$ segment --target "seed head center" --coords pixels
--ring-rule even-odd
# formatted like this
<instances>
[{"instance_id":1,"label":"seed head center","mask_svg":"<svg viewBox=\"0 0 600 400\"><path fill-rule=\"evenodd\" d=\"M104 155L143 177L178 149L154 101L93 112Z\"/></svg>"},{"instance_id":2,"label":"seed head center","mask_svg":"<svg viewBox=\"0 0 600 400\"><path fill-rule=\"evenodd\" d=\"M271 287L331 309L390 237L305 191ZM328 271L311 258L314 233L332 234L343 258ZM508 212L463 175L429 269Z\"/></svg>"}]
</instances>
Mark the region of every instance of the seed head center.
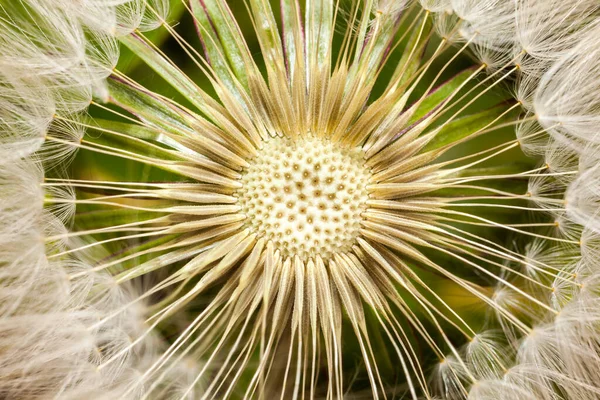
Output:
<instances>
[{"instance_id":1,"label":"seed head center","mask_svg":"<svg viewBox=\"0 0 600 400\"><path fill-rule=\"evenodd\" d=\"M366 185L370 174L364 165L362 149L343 149L327 140L308 137L295 141L283 138L276 138L269 140L241 177L243 186L238 193L239 202L251 228L274 243L284 256L298 256L305 260L318 254L324 259L330 258L334 253L346 251L352 246L360 228L361 217L367 198Z\"/></svg>"}]
</instances>

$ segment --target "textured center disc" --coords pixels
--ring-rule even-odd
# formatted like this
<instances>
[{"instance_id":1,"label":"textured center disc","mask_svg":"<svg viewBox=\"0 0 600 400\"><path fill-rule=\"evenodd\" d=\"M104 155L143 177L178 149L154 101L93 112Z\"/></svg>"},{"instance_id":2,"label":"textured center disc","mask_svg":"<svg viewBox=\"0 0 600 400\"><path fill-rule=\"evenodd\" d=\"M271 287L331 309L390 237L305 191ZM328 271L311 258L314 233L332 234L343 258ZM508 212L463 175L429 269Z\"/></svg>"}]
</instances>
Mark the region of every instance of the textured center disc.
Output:
<instances>
[{"instance_id":1,"label":"textured center disc","mask_svg":"<svg viewBox=\"0 0 600 400\"><path fill-rule=\"evenodd\" d=\"M239 190L239 203L249 219L249 224L258 234L271 240L284 256L298 256L305 260L318 254L324 259L330 258L333 253L346 251L352 246L360 228L361 215L367 196L366 186L369 174L365 166L361 149L347 150L324 139L304 138L294 141L283 138L275 138L268 141L242 177L243 188Z\"/></svg>"}]
</instances>

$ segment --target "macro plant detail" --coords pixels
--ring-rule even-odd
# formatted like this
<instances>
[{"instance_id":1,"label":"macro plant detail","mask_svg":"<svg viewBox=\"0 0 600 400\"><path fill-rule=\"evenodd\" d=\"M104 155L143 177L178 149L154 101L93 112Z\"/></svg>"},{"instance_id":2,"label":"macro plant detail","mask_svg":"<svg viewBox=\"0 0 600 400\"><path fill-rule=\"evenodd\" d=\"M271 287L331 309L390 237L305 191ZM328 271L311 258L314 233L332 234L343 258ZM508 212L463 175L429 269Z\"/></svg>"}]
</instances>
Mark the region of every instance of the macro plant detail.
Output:
<instances>
[{"instance_id":1,"label":"macro plant detail","mask_svg":"<svg viewBox=\"0 0 600 400\"><path fill-rule=\"evenodd\" d=\"M238 201L242 212L252 221L251 225L258 235L272 241L274 246L287 258L299 257L304 261L317 256L327 260L335 253L350 249L360 229L361 214L366 209L368 173L360 150L338 151L331 142L308 137L294 141L276 138L269 140L249 167L242 180L242 186L239 190Z\"/></svg>"},{"instance_id":2,"label":"macro plant detail","mask_svg":"<svg viewBox=\"0 0 600 400\"><path fill-rule=\"evenodd\" d=\"M246 399L350 398L471 399L593 399L600 397L600 300L598 288L598 144L600 7L595 0L435 1L361 0L244 0L123 0L113 1L0 0L1 159L0 308L3 321L0 337L0 393L3 398Z\"/></svg>"}]
</instances>

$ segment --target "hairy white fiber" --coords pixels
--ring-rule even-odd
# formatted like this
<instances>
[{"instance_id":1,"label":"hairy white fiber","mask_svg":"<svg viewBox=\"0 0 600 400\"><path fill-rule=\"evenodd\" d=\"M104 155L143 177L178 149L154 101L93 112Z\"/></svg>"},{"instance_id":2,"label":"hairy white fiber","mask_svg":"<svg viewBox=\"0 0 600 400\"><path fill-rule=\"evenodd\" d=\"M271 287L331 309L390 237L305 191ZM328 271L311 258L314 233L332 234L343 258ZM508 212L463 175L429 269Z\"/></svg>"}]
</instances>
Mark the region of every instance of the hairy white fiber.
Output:
<instances>
[{"instance_id":1,"label":"hairy white fiber","mask_svg":"<svg viewBox=\"0 0 600 400\"><path fill-rule=\"evenodd\" d=\"M513 46L515 38L515 6L512 1L498 0L452 0L451 3L456 14L464 21L460 28L461 33L466 40L472 40L476 43L483 43L488 47L497 50L504 51Z\"/></svg>"},{"instance_id":2,"label":"hairy white fiber","mask_svg":"<svg viewBox=\"0 0 600 400\"><path fill-rule=\"evenodd\" d=\"M133 306L116 318L105 318L131 301L133 295L125 292L126 288L115 285L110 276L90 272L87 262L63 257L50 259L53 254L64 250L66 241L46 238L64 236L76 205L66 200L73 197L72 191L53 187L42 190L43 168L65 163L83 136L78 113L89 105L93 90L111 73L118 57L118 45L113 35L156 24L156 12L148 10L146 1L88 1L21 0L0 5L0 127L1 131L0 154L0 345L0 397L17 399L80 398L107 399L122 398L126 390L141 391L138 368L153 361L156 344L123 352L130 344L131 338L140 335L144 318L137 314L140 310ZM165 1L153 2L158 15L166 15ZM101 370L97 367L106 359L118 356L120 360ZM45 199L63 200L48 207L44 210ZM68 275L86 271L79 279L71 279ZM57 112L64 118L56 119Z\"/></svg>"},{"instance_id":3,"label":"hairy white fiber","mask_svg":"<svg viewBox=\"0 0 600 400\"><path fill-rule=\"evenodd\" d=\"M585 171L574 181L569 185L566 198L567 210L570 216L579 223L597 232L600 232L600 165L597 165Z\"/></svg>"},{"instance_id":4,"label":"hairy white fiber","mask_svg":"<svg viewBox=\"0 0 600 400\"><path fill-rule=\"evenodd\" d=\"M51 92L57 108L62 110L77 111L87 107L91 99L91 89L93 84L107 75L116 61L116 46L110 39L100 36L91 39L102 46L111 44L103 50L88 42L85 32L76 20L71 19L59 10L44 4L28 4L24 6L18 2L10 8L3 7L0 11L4 16L0 20L0 29L3 33L0 39L0 67L7 74L17 74L21 80L38 79ZM34 28L23 31L23 26L33 26Z\"/></svg>"},{"instance_id":5,"label":"hairy white fiber","mask_svg":"<svg viewBox=\"0 0 600 400\"><path fill-rule=\"evenodd\" d=\"M527 118L532 116L528 113L524 119L518 124L515 130L516 136L519 141L520 149L526 154L533 157L539 156L545 153L549 140L548 136L543 129L535 119ZM535 134L539 132L543 132L543 134Z\"/></svg>"},{"instance_id":6,"label":"hairy white fiber","mask_svg":"<svg viewBox=\"0 0 600 400\"><path fill-rule=\"evenodd\" d=\"M422 8L428 11L433 12L447 12L445 11L451 12L452 10L451 0L419 0L420 5L421 4Z\"/></svg>"},{"instance_id":7,"label":"hairy white fiber","mask_svg":"<svg viewBox=\"0 0 600 400\"><path fill-rule=\"evenodd\" d=\"M470 369L478 379L492 379L501 377L504 372L505 366L508 364L511 353L510 348L504 343L505 339L502 332L494 331L485 331L476 335L465 347L465 359Z\"/></svg>"},{"instance_id":8,"label":"hairy white fiber","mask_svg":"<svg viewBox=\"0 0 600 400\"><path fill-rule=\"evenodd\" d=\"M53 218L43 209L44 193L41 187L42 173L39 163L28 157L0 165L0 212L3 222L0 228L0 346L3 350L0 359L0 396L4 398L45 398L59 396L63 398L80 398L85 391L85 397L102 398L98 393L109 392L123 376L121 369L98 373L94 366L94 356L100 347L115 346L136 332L125 332L121 321L111 321L91 331L88 327L97 322L103 314L111 310L99 308L97 302L89 303L91 285L83 284L68 280L66 275L81 264L62 261L49 262L45 255L48 250L44 243L45 232L53 225L49 223ZM60 230L60 221L56 220Z\"/></svg>"},{"instance_id":9,"label":"hairy white fiber","mask_svg":"<svg viewBox=\"0 0 600 400\"><path fill-rule=\"evenodd\" d=\"M137 29L141 31L151 30L162 24L168 14L169 3L168 0L86 0L83 8L81 2L76 0L63 0L55 3L65 14L71 17L79 18L84 25L94 30L103 32L118 36L126 35Z\"/></svg>"},{"instance_id":10,"label":"hairy white fiber","mask_svg":"<svg viewBox=\"0 0 600 400\"><path fill-rule=\"evenodd\" d=\"M600 125L600 23L596 23L582 39L579 44L565 55L542 76L534 101L534 108L539 120L548 131L559 140L581 152L589 152L588 144L600 145L600 133L598 129Z\"/></svg>"},{"instance_id":11,"label":"hairy white fiber","mask_svg":"<svg viewBox=\"0 0 600 400\"><path fill-rule=\"evenodd\" d=\"M26 156L38 150L44 141L45 133L52 120L55 109L53 99L49 90L41 85L36 85L16 79L10 79L0 71L0 108L3 112L0 116L0 129L2 133L0 137L0 163L9 163Z\"/></svg>"},{"instance_id":12,"label":"hairy white fiber","mask_svg":"<svg viewBox=\"0 0 600 400\"><path fill-rule=\"evenodd\" d=\"M519 61L522 70L529 74L539 76L558 58L573 47L586 27L591 16L600 9L598 2L594 0L517 0L515 16L516 26L515 30L517 41L515 53L523 51L528 54Z\"/></svg>"}]
</instances>

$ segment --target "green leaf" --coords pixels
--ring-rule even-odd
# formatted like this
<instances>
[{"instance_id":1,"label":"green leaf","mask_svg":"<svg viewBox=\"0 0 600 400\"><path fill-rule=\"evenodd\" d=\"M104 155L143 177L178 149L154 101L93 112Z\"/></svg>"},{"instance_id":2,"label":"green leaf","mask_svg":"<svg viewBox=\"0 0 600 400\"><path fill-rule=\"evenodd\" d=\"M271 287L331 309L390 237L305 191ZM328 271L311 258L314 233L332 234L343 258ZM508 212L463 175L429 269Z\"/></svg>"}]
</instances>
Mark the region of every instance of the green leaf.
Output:
<instances>
[{"instance_id":1,"label":"green leaf","mask_svg":"<svg viewBox=\"0 0 600 400\"><path fill-rule=\"evenodd\" d=\"M133 137L145 140L157 141L161 133L160 131L147 126L110 120L88 117L85 122L91 127L95 127L102 131L105 130L121 133Z\"/></svg>"},{"instance_id":2,"label":"green leaf","mask_svg":"<svg viewBox=\"0 0 600 400\"><path fill-rule=\"evenodd\" d=\"M168 59L149 45L144 38L135 34L131 34L120 38L121 42L129 48L174 88L178 90L186 99L205 115L211 118L215 118L215 110L219 109L220 105L211 97L199 87L184 73Z\"/></svg>"},{"instance_id":3,"label":"green leaf","mask_svg":"<svg viewBox=\"0 0 600 400\"><path fill-rule=\"evenodd\" d=\"M298 57L303 64L304 62L303 54L304 54L302 34L302 24L300 12L300 9L296 0L280 0L281 4L282 24L282 35L284 43L284 49L288 65L290 72L290 76L293 76L293 71L295 67Z\"/></svg>"},{"instance_id":4,"label":"green leaf","mask_svg":"<svg viewBox=\"0 0 600 400\"><path fill-rule=\"evenodd\" d=\"M194 16L201 25L208 30L203 33L209 33L211 38L216 40L212 45L218 45L224 52L229 64L235 75L246 88L247 86L249 68L256 68L243 36L238 25L225 1L205 0L190 0ZM205 40L205 45L209 44Z\"/></svg>"},{"instance_id":5,"label":"green leaf","mask_svg":"<svg viewBox=\"0 0 600 400\"><path fill-rule=\"evenodd\" d=\"M284 61L282 45L276 21L274 17L273 12L268 0L249 0L255 22L255 29L263 55L265 59L267 68L274 69L279 69L284 68Z\"/></svg>"},{"instance_id":6,"label":"green leaf","mask_svg":"<svg viewBox=\"0 0 600 400\"><path fill-rule=\"evenodd\" d=\"M333 0L306 0L305 9L305 27L306 57L312 62L307 62L307 68L310 72L314 64L317 67L324 65L329 59L330 49L333 33L333 16L334 11Z\"/></svg>"},{"instance_id":7,"label":"green leaf","mask_svg":"<svg viewBox=\"0 0 600 400\"><path fill-rule=\"evenodd\" d=\"M207 13L206 9L199 0L191 0L190 4L193 16L197 26L197 31L204 48L207 57L210 63L211 68L230 91L237 92L236 82L242 85L246 91L248 88L248 79L246 71L240 69L239 66L232 65L228 62L227 53L223 46L219 37Z\"/></svg>"},{"instance_id":8,"label":"green leaf","mask_svg":"<svg viewBox=\"0 0 600 400\"><path fill-rule=\"evenodd\" d=\"M96 208L91 211L78 211L75 215L75 225L81 228L90 229L100 228L104 227L108 224L114 226L143 221L144 220L149 220L157 217L157 213L151 212L127 209L116 209L112 206L111 208L101 209Z\"/></svg>"},{"instance_id":9,"label":"green leaf","mask_svg":"<svg viewBox=\"0 0 600 400\"><path fill-rule=\"evenodd\" d=\"M89 134L89 129L86 138L89 142L106 145L149 157L152 157L164 160L181 160L181 157L172 153L168 148L160 149L150 145L145 141L152 141L154 145L161 147L159 143L165 143L165 138L160 131L143 125L120 122L100 119L88 118L86 121L91 130L97 129L100 134ZM135 138L131 141L128 137ZM141 139L141 141L134 139ZM120 135L126 135L126 137Z\"/></svg>"},{"instance_id":10,"label":"green leaf","mask_svg":"<svg viewBox=\"0 0 600 400\"><path fill-rule=\"evenodd\" d=\"M517 120L521 110L517 108L510 110L512 106L503 103L490 109L474 114L455 119L445 124L428 144L424 148L421 153L439 149L445 146L456 144L473 135L490 127Z\"/></svg>"},{"instance_id":11,"label":"green leaf","mask_svg":"<svg viewBox=\"0 0 600 400\"><path fill-rule=\"evenodd\" d=\"M412 33L409 37L401 57L390 81L396 87L403 87L415 73L421 65L424 51L429 41L430 33L433 27L431 20L428 15L424 15L419 23L412 29Z\"/></svg>"},{"instance_id":12,"label":"green leaf","mask_svg":"<svg viewBox=\"0 0 600 400\"><path fill-rule=\"evenodd\" d=\"M179 135L183 132L194 133L194 131L180 113L170 104L158 97L153 95L149 92L144 92L117 78L113 77L107 80L108 89L111 102L116 104L127 110L141 119L168 132Z\"/></svg>"},{"instance_id":13,"label":"green leaf","mask_svg":"<svg viewBox=\"0 0 600 400\"><path fill-rule=\"evenodd\" d=\"M408 122L408 126L413 125L443 105L446 100L470 78L478 67L476 65L475 67L469 68L459 73L430 92L426 96L421 102L415 104L410 108L414 108L413 113Z\"/></svg>"}]
</instances>

